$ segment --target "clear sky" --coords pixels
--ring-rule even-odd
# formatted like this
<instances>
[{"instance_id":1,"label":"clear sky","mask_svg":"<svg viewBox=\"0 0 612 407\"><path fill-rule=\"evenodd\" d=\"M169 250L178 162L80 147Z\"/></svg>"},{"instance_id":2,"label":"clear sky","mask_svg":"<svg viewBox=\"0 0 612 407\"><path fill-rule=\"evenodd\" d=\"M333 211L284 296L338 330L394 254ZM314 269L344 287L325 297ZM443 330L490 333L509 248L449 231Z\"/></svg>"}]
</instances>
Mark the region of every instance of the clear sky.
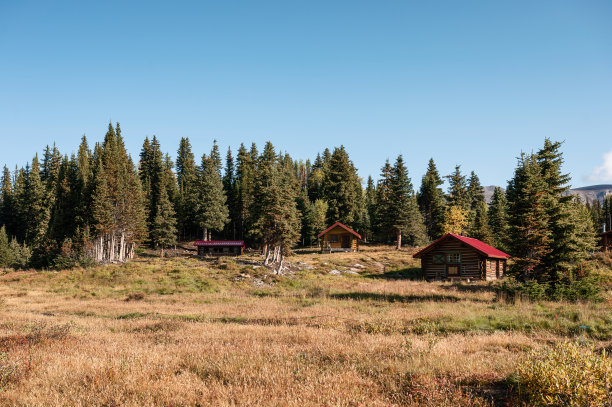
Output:
<instances>
[{"instance_id":1,"label":"clear sky","mask_svg":"<svg viewBox=\"0 0 612 407\"><path fill-rule=\"evenodd\" d=\"M539 149L545 137L565 141L566 170L572 173L574 186L612 182L612 1L355 1L227 1L161 2L109 1L87 2L0 0L0 163L22 166L46 145L55 142L63 153L76 151L82 133L92 142L102 140L109 120L120 122L129 152L136 158L145 136L158 135L163 149L174 157L181 137L190 137L196 156L209 151L214 138L218 140L222 151L255 141L261 148L267 139L296 158L312 158L326 147L345 145L362 177L377 176L384 161L403 153L415 186L419 185L429 158L433 157L444 176L460 163L465 173L475 169L483 184L505 185L512 174L519 152Z\"/></svg>"}]
</instances>

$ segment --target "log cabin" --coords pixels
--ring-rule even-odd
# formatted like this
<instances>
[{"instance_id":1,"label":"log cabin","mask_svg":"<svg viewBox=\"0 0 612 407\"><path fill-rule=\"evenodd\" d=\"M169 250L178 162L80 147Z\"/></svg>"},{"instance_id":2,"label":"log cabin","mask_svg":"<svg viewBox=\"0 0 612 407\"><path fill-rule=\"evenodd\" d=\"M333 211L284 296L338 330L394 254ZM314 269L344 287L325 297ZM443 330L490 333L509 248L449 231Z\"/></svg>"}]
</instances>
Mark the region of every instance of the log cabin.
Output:
<instances>
[{"instance_id":1,"label":"log cabin","mask_svg":"<svg viewBox=\"0 0 612 407\"><path fill-rule=\"evenodd\" d=\"M612 231L608 231L600 234L600 239L601 237L600 244L601 248L604 253L611 252L612 252Z\"/></svg>"},{"instance_id":2,"label":"log cabin","mask_svg":"<svg viewBox=\"0 0 612 407\"><path fill-rule=\"evenodd\" d=\"M489 281L503 278L506 271L507 261L511 256L479 240L467 237L449 233L413 255L413 258L421 258L422 277L427 280L484 280Z\"/></svg>"},{"instance_id":3,"label":"log cabin","mask_svg":"<svg viewBox=\"0 0 612 407\"><path fill-rule=\"evenodd\" d=\"M346 251L344 252L353 251L358 251L359 247L359 241L362 237L358 233L339 222L336 222L324 231L318 234L318 238L321 239L321 251L337 252Z\"/></svg>"},{"instance_id":4,"label":"log cabin","mask_svg":"<svg viewBox=\"0 0 612 407\"><path fill-rule=\"evenodd\" d=\"M194 242L194 246L196 246L198 251L198 256L237 256L242 254L244 249L244 241L208 241L198 240Z\"/></svg>"}]
</instances>

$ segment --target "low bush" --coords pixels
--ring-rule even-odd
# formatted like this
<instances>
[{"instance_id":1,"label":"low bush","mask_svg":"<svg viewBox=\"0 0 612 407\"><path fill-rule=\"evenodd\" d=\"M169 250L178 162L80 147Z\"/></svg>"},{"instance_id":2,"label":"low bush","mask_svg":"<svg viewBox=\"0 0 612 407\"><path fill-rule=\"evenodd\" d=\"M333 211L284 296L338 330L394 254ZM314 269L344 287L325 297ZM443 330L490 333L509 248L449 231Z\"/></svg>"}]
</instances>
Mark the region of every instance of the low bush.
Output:
<instances>
[{"instance_id":1,"label":"low bush","mask_svg":"<svg viewBox=\"0 0 612 407\"><path fill-rule=\"evenodd\" d=\"M542 283L532 280L525 282L518 281L510 277L504 280L502 284L496 286L497 299L509 302L515 302L518 300L529 300L533 301L548 300L561 301L561 300L573 302L580 301L593 301L597 302L603 300L601 282L597 276L588 276L573 280L562 280L553 285L548 283Z\"/></svg>"},{"instance_id":2,"label":"low bush","mask_svg":"<svg viewBox=\"0 0 612 407\"><path fill-rule=\"evenodd\" d=\"M591 348L584 347L574 342L560 342L551 347L543 350L533 351L519 364L515 378L520 396L529 406L612 406L612 360L605 352L597 353Z\"/></svg>"}]
</instances>

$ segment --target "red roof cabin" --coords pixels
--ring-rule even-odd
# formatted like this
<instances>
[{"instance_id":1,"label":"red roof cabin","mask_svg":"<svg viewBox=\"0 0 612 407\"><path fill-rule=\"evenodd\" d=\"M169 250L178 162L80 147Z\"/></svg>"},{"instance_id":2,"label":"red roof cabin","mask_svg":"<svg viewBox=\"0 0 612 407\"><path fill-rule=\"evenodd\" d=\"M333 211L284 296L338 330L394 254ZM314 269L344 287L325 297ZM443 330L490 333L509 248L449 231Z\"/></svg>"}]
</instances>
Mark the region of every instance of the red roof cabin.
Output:
<instances>
[{"instance_id":1,"label":"red roof cabin","mask_svg":"<svg viewBox=\"0 0 612 407\"><path fill-rule=\"evenodd\" d=\"M324 252L341 252L358 251L359 247L359 241L361 237L358 233L339 222L337 222L319 234L318 235L319 239L321 239L321 250Z\"/></svg>"},{"instance_id":2,"label":"red roof cabin","mask_svg":"<svg viewBox=\"0 0 612 407\"><path fill-rule=\"evenodd\" d=\"M509 255L479 240L467 237L449 233L413 255L414 258L421 258L422 277L427 280L453 280L457 279L472 280L494 280L503 278L506 271Z\"/></svg>"},{"instance_id":3,"label":"red roof cabin","mask_svg":"<svg viewBox=\"0 0 612 407\"><path fill-rule=\"evenodd\" d=\"M244 249L244 241L208 241L198 240L193 243L197 248L198 252L198 256L237 256L242 254Z\"/></svg>"}]
</instances>

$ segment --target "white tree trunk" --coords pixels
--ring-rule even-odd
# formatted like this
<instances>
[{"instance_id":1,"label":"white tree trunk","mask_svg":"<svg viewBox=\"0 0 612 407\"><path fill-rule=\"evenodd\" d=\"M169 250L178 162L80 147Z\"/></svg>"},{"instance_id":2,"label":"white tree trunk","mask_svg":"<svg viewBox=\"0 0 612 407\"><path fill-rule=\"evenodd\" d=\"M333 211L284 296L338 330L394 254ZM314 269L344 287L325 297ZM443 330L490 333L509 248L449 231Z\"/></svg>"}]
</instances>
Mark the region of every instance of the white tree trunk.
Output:
<instances>
[{"instance_id":1,"label":"white tree trunk","mask_svg":"<svg viewBox=\"0 0 612 407\"><path fill-rule=\"evenodd\" d=\"M268 265L269 264L270 250L270 249L269 245L266 245L265 252L265 256L264 265Z\"/></svg>"}]
</instances>

